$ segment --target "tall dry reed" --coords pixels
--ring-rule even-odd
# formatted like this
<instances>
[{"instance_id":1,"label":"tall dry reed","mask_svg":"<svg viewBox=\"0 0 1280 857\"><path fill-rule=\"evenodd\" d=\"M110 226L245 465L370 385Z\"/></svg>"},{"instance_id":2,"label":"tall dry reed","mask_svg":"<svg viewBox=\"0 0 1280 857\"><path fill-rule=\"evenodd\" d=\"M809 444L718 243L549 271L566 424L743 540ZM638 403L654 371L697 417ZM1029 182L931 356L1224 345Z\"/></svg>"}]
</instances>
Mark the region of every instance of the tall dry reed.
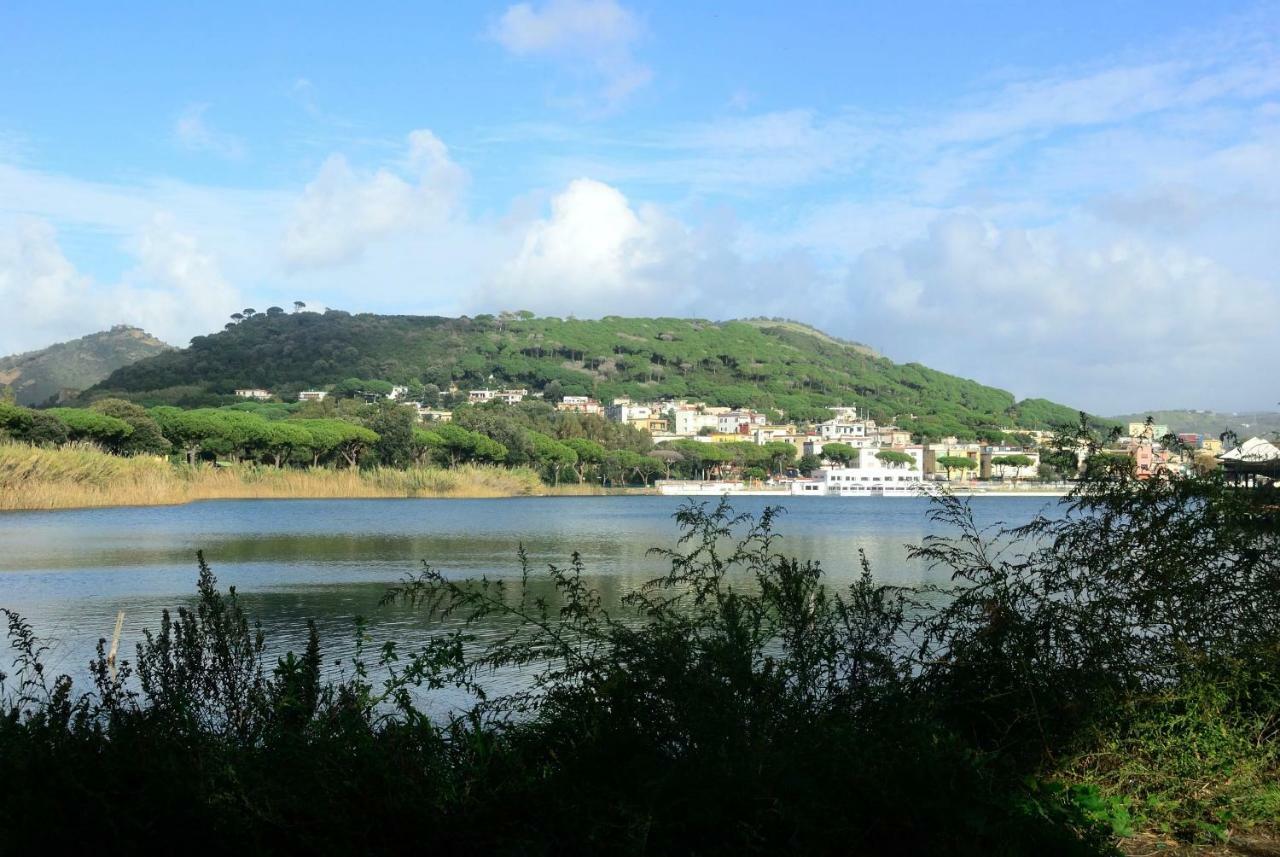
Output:
<instances>
[{"instance_id":1,"label":"tall dry reed","mask_svg":"<svg viewBox=\"0 0 1280 857\"><path fill-rule=\"evenodd\" d=\"M227 466L175 465L159 457L122 457L105 453L90 445L75 444L52 450L15 443L0 443L0 510L45 509L125 505L165 505L208 499L273 498L457 497L497 497L539 494L544 489L535 471L524 468L465 466L447 470L438 468L339 470L323 468L295 469L246 464Z\"/></svg>"}]
</instances>

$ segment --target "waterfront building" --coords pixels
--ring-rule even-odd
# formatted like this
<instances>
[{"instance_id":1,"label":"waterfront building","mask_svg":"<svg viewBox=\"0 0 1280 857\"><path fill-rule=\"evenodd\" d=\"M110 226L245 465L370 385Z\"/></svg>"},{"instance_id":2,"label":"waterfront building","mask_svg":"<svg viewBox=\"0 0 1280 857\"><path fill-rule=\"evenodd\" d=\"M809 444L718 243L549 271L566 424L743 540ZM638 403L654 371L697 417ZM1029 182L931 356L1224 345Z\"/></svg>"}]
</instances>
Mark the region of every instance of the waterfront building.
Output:
<instances>
[{"instance_id":1,"label":"waterfront building","mask_svg":"<svg viewBox=\"0 0 1280 857\"><path fill-rule=\"evenodd\" d=\"M828 467L820 468L810 479L794 480L790 485L792 494L803 496L916 496L926 486L921 471L880 466L849 468Z\"/></svg>"}]
</instances>

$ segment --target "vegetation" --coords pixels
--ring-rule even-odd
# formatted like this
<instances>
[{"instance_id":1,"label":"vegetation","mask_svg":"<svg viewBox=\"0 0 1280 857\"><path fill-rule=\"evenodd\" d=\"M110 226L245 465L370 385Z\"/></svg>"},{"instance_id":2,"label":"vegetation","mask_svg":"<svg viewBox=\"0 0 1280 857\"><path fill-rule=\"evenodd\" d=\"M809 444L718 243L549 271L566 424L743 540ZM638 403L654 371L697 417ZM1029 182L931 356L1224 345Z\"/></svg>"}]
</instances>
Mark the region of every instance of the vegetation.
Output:
<instances>
[{"instance_id":1,"label":"vegetation","mask_svg":"<svg viewBox=\"0 0 1280 857\"><path fill-rule=\"evenodd\" d=\"M895 450L882 450L876 453L876 459L886 466L891 467L909 467L914 469L916 465L914 457L906 453Z\"/></svg>"},{"instance_id":2,"label":"vegetation","mask_svg":"<svg viewBox=\"0 0 1280 857\"><path fill-rule=\"evenodd\" d=\"M1140 414L1119 415L1111 419L1122 425L1133 422L1141 423L1149 420L1157 424L1167 425L1172 433L1196 433L1211 438L1218 438L1228 431L1241 440L1254 436L1266 437L1280 435L1280 412L1238 412L1228 413L1203 410L1166 410Z\"/></svg>"},{"instance_id":3,"label":"vegetation","mask_svg":"<svg viewBox=\"0 0 1280 857\"><path fill-rule=\"evenodd\" d=\"M274 660L232 591L222 594L201 558L198 602L164 618L127 663L113 664L101 642L89 693L42 667L42 645L22 618L7 612L13 666L0 681L0 824L13 851L78 848L109 831L114 846L146 849L196 831L238 850L284 853L489 853L1110 854L1115 837L1145 830L1192 842L1219 841L1274 825L1280 812L1280 501L1275 492L1231 489L1214 477L1134 481L1119 472L1087 478L1055 513L1007 530L980 530L961 499L941 497L931 514L949 527L912 553L951 575L953 586L907 589L875 583L867 566L847 591L831 591L819 566L778 553L774 510L752 519L723 505L690 504L679 510L679 544L660 550L669 572L626 597L624 613L609 615L579 556L538 574L524 563L516 581L459 580L429 567L387 595L441 621L438 632L420 651L366 650L360 621L354 659L330 667L313 625L304 651ZM460 688L472 702L442 713L429 702L442 688Z\"/></svg>"},{"instance_id":4,"label":"vegetation","mask_svg":"<svg viewBox=\"0 0 1280 857\"><path fill-rule=\"evenodd\" d=\"M937 458L937 464L945 470L948 480L951 480L953 472L958 471L965 472L979 468L978 462L967 456L959 455L957 456L941 456Z\"/></svg>"},{"instance_id":5,"label":"vegetation","mask_svg":"<svg viewBox=\"0 0 1280 857\"><path fill-rule=\"evenodd\" d=\"M7 388L19 404L32 405L44 403L65 393L82 391L103 380L113 371L142 359L171 350L169 346L139 329L126 326L118 326L104 331L35 351L0 358L0 392Z\"/></svg>"},{"instance_id":6,"label":"vegetation","mask_svg":"<svg viewBox=\"0 0 1280 857\"><path fill-rule=\"evenodd\" d=\"M793 322L759 320L717 323L691 319L609 317L599 320L536 318L527 313L457 318L328 313L248 314L222 332L193 339L189 348L156 356L116 371L87 396L120 396L145 404L202 407L227 403L236 387L263 387L288 400L304 389L332 386L338 395L375 391L368 379L408 386L414 396L452 406L449 387L519 386L546 392L551 399L564 395L593 395L603 400L625 395L641 398L684 397L732 407L750 406L795 420L827 419L826 407L856 402L877 419L925 436L998 437L1007 427L1042 428L1074 422L1075 412L1038 399L1018 404L1009 393L913 364L897 365L856 344L843 342Z\"/></svg>"},{"instance_id":7,"label":"vegetation","mask_svg":"<svg viewBox=\"0 0 1280 857\"><path fill-rule=\"evenodd\" d=\"M399 469L376 467L361 469L304 468L279 468L252 463L218 467L208 463L176 466L163 459L150 456L125 457L106 453L91 444L75 444L55 449L0 441L0 510L71 508L99 506L175 504L208 499L255 498L462 497L492 497L534 494L546 491L536 473L526 468L504 468L469 464L450 469L428 466Z\"/></svg>"}]
</instances>

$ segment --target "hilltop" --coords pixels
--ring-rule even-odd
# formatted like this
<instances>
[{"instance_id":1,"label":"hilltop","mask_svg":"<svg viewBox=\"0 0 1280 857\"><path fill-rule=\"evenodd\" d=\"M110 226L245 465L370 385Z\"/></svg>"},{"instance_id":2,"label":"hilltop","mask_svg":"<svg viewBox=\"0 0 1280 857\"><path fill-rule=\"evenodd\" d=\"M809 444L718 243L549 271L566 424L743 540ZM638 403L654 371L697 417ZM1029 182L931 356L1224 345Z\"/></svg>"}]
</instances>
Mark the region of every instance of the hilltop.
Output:
<instances>
[{"instance_id":1,"label":"hilltop","mask_svg":"<svg viewBox=\"0 0 1280 857\"><path fill-rule=\"evenodd\" d=\"M106 331L97 332L74 340L58 343L39 350L0 358L0 387L11 390L19 404L32 405L43 403L53 397L78 393L105 379L114 371L139 360L172 350L170 346L137 327L118 325Z\"/></svg>"},{"instance_id":2,"label":"hilltop","mask_svg":"<svg viewBox=\"0 0 1280 857\"><path fill-rule=\"evenodd\" d=\"M86 396L120 395L148 404L206 405L220 403L237 387L263 387L284 398L353 377L448 388L515 386L608 399L625 395L639 398L686 397L729 406L755 406L801 420L826 418L828 405L855 404L867 408L872 416L924 434L970 436L984 426L1039 428L1076 420L1076 410L1044 400L1016 401L1010 393L915 364L897 364L856 343L843 341L794 322L759 319L721 322L693 319L608 317L598 320L539 318L527 313L455 318L331 312L259 314L214 334L193 339L189 348L162 353L115 371Z\"/></svg>"}]
</instances>

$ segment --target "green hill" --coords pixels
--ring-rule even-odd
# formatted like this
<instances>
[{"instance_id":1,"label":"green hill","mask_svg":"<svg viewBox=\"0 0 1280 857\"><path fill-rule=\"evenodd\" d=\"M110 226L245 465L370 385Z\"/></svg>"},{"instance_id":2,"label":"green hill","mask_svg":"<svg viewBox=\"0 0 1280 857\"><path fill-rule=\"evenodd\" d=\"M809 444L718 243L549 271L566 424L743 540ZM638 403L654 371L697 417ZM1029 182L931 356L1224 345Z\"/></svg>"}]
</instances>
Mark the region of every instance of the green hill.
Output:
<instances>
[{"instance_id":1,"label":"green hill","mask_svg":"<svg viewBox=\"0 0 1280 857\"><path fill-rule=\"evenodd\" d=\"M118 370L91 391L90 396L121 395L150 404L167 403L191 406L217 403L238 387L263 387L285 398L352 377L447 388L452 382L461 387L520 386L609 399L623 394L638 398L685 397L727 406L751 406L785 414L790 419L823 419L828 405L855 404L868 408L872 416L925 434L973 436L977 430L999 426L1032 428L1076 420L1075 410L1041 400L1018 403L1009 393L914 364L895 364L860 345L839 340L794 322L763 320L716 322L692 319L607 317L599 320L537 318L528 313L456 318L329 313L256 315L221 332L193 339L189 348L162 354Z\"/></svg>"},{"instance_id":2,"label":"green hill","mask_svg":"<svg viewBox=\"0 0 1280 857\"><path fill-rule=\"evenodd\" d=\"M1169 426L1171 431L1177 433L1195 433L1216 437L1227 431L1232 431L1241 439L1256 436L1268 437L1280 433L1280 412L1218 412L1206 410L1166 410L1150 412L1150 415L1155 423ZM1145 421L1147 413L1115 416L1114 420L1123 423Z\"/></svg>"},{"instance_id":3,"label":"green hill","mask_svg":"<svg viewBox=\"0 0 1280 857\"><path fill-rule=\"evenodd\" d=\"M74 340L55 344L41 350L0 358L0 388L9 388L19 404L30 405L44 403L53 397L82 391L103 380L114 371L139 360L171 350L170 346L138 328L120 325Z\"/></svg>"}]
</instances>

